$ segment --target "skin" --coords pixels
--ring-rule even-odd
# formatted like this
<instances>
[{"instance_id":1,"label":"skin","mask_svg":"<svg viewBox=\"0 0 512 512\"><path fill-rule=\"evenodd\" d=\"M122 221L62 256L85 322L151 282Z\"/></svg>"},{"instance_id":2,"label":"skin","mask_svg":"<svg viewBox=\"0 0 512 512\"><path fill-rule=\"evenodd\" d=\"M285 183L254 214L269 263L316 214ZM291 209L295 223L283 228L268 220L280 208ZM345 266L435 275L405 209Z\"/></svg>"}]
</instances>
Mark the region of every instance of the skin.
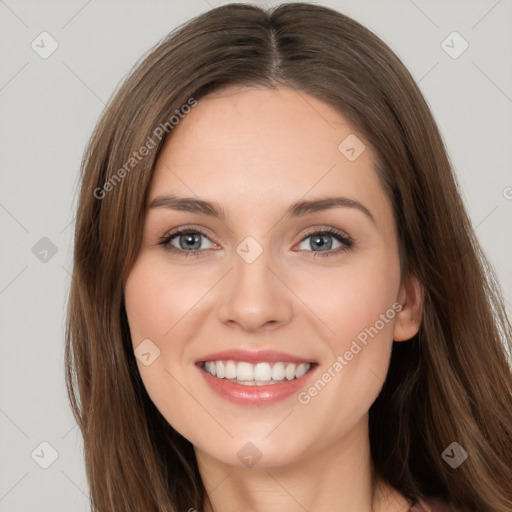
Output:
<instances>
[{"instance_id":1,"label":"skin","mask_svg":"<svg viewBox=\"0 0 512 512\"><path fill-rule=\"evenodd\" d=\"M227 213L224 221L201 214L160 207L148 209L141 250L125 284L126 307L134 348L148 337L161 353L148 367L137 360L143 382L153 402L171 425L194 445L201 475L210 497L205 510L227 512L243 510L277 512L349 510L355 512L407 510L407 499L381 483L372 497L367 412L381 389L387 373L392 342L410 339L417 332L421 317L422 287L411 277L401 281L397 233L391 204L374 170L374 160L369 145L355 161L350 161L337 148L348 135L357 133L341 114L314 97L281 86L275 89L231 86L199 100L198 105L175 127L159 155L149 193L149 203L166 193L218 202ZM231 404L210 390L194 366L194 361L212 352L239 347L285 351L318 363L318 377L349 349L354 339L397 302L403 307L308 404L301 404L295 396L265 407ZM375 221L356 208L338 207L295 218L282 218L287 207L296 201L335 195L359 201L371 212ZM355 241L353 247L329 256L321 255L330 249L314 246L315 236L304 237L310 228L317 233L330 227L344 231ZM169 252L158 242L173 229L184 227L205 231L198 257L186 257L186 241L177 236L170 243L182 253ZM250 264L235 251L247 236L254 237L264 252ZM236 455L249 441L263 454L254 467L246 467ZM333 252L343 244L327 235Z\"/></svg>"}]
</instances>

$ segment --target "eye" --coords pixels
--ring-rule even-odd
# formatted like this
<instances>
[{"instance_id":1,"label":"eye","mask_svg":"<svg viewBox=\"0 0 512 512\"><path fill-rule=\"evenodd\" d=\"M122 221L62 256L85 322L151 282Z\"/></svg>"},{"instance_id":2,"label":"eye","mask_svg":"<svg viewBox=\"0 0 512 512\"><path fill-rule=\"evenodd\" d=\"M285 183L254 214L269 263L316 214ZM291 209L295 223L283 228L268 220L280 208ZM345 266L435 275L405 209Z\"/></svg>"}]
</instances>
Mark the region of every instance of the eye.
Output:
<instances>
[{"instance_id":1,"label":"eye","mask_svg":"<svg viewBox=\"0 0 512 512\"><path fill-rule=\"evenodd\" d=\"M202 242L201 238L205 238L209 240L207 234L196 228L182 228L165 235L157 244L162 246L167 250L187 256L198 256L198 253L205 249L216 247L219 247L217 245L210 241L211 247L205 247Z\"/></svg>"},{"instance_id":2,"label":"eye","mask_svg":"<svg viewBox=\"0 0 512 512\"><path fill-rule=\"evenodd\" d=\"M180 255L197 257L204 249L219 248L219 246L209 240L208 235L199 229L186 227L172 231L161 238L158 244L165 249ZM340 230L330 227L330 228L319 230L320 229L310 230L301 240L300 245L305 244L310 246L299 250L313 253L313 257L320 256L329 256L338 254L351 248L354 243L353 239L348 235ZM206 239L211 243L210 247L205 247L202 242L202 238ZM339 245L333 249L333 240ZM310 244L305 243L307 239L311 239Z\"/></svg>"},{"instance_id":3,"label":"eye","mask_svg":"<svg viewBox=\"0 0 512 512\"><path fill-rule=\"evenodd\" d=\"M338 254L349 249L353 246L354 242L350 236L339 230L331 227L323 230L319 230L309 231L301 241L301 245L304 244L310 248L300 249L315 253L312 257L321 256L329 256ZM338 245L338 247L333 249L333 238ZM305 242L307 239L311 239L309 243Z\"/></svg>"}]
</instances>

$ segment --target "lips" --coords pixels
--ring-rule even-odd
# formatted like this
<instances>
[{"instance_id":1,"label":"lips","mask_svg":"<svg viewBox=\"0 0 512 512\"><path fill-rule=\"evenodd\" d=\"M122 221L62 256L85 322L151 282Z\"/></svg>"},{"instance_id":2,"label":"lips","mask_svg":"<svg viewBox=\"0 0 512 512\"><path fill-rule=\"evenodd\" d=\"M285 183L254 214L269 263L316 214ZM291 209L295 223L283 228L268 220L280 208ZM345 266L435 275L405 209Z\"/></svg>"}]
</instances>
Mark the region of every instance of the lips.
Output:
<instances>
[{"instance_id":1,"label":"lips","mask_svg":"<svg viewBox=\"0 0 512 512\"><path fill-rule=\"evenodd\" d=\"M253 351L245 349L233 349L212 353L204 356L196 360L195 363L203 363L208 361L229 360L240 362L243 361L255 364L259 362L291 362L299 364L302 363L317 363L315 360L302 358L288 353L271 350L267 350Z\"/></svg>"},{"instance_id":2,"label":"lips","mask_svg":"<svg viewBox=\"0 0 512 512\"><path fill-rule=\"evenodd\" d=\"M196 360L195 365L211 390L224 399L239 405L254 406L260 406L269 405L296 395L307 385L318 366L316 361L296 356L292 354L270 350L252 351L244 349L234 349L208 354ZM233 379L219 378L205 371L204 366L206 362L226 360L236 362L245 362L253 364L262 363L278 363L283 362L294 363L298 365L310 365L311 369L305 374L298 378L291 380L284 379L279 382L273 382L267 385L260 382L252 387L242 384Z\"/></svg>"}]
</instances>

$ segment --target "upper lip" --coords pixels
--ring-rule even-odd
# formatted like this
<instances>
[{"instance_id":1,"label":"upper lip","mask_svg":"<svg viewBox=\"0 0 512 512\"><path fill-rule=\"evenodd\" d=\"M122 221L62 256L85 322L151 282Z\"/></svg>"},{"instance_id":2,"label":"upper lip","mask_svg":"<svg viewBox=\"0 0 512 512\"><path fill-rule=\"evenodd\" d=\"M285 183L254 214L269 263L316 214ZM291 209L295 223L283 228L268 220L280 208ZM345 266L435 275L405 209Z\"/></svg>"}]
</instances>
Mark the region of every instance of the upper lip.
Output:
<instances>
[{"instance_id":1,"label":"upper lip","mask_svg":"<svg viewBox=\"0 0 512 512\"><path fill-rule=\"evenodd\" d=\"M214 361L227 360L240 361L252 363L265 362L282 362L305 363L311 363L316 361L305 359L288 353L272 350L259 350L257 351L245 349L230 349L209 354L200 358L195 361L196 364L208 361Z\"/></svg>"}]
</instances>

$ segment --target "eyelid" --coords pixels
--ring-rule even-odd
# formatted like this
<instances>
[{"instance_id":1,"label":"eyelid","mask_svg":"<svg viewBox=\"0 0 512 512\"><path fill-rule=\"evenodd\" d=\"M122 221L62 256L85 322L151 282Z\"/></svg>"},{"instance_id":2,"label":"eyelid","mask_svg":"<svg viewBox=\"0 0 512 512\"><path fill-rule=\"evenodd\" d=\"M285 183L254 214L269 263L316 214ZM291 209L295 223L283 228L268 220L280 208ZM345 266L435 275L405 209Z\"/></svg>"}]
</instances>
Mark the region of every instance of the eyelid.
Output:
<instances>
[{"instance_id":1,"label":"eyelid","mask_svg":"<svg viewBox=\"0 0 512 512\"><path fill-rule=\"evenodd\" d=\"M318 233L322 233L335 234L347 240L347 241L354 242L353 238L349 234L343 230L336 228L332 226L325 225L320 227L308 228L302 236L301 241L305 238L313 234Z\"/></svg>"}]
</instances>

